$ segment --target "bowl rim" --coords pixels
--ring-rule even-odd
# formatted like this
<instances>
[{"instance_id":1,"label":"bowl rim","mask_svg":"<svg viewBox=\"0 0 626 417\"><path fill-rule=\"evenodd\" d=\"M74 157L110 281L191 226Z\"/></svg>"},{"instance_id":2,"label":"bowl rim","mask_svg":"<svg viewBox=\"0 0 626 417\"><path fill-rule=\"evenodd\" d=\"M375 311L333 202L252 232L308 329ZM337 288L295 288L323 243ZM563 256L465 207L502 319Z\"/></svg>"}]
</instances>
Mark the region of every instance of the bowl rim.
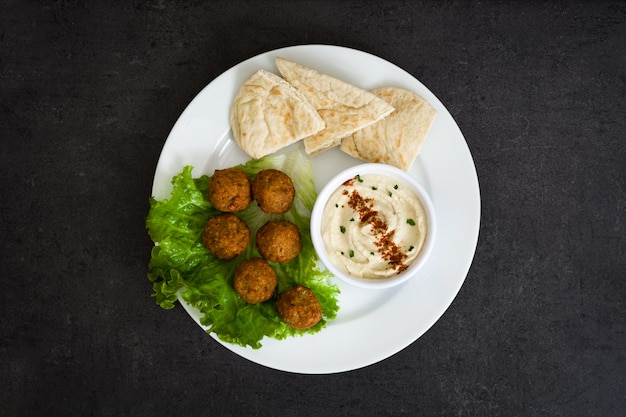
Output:
<instances>
[{"instance_id":1,"label":"bowl rim","mask_svg":"<svg viewBox=\"0 0 626 417\"><path fill-rule=\"evenodd\" d=\"M367 162L352 166L339 172L324 185L318 195L311 212L310 231L312 241L318 257L327 270L340 280L361 288L380 289L393 287L401 284L416 276L419 271L426 262L434 246L437 225L435 212L431 197L422 185L412 176L399 168L388 164ZM428 230L423 249L418 257L405 271L388 278L363 278L351 276L333 263L327 254L321 232L322 224L322 215L329 198L336 189L347 180L358 174L375 174L391 176L403 182L410 187L422 204L426 213Z\"/></svg>"}]
</instances>

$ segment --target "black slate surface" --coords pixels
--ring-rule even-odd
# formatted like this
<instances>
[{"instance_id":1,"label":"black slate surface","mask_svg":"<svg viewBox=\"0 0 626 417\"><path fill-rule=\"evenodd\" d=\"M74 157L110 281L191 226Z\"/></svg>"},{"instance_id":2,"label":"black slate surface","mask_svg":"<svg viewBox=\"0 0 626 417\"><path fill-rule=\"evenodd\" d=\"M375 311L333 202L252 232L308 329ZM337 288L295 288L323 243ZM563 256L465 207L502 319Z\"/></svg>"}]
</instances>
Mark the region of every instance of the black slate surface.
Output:
<instances>
[{"instance_id":1,"label":"black slate surface","mask_svg":"<svg viewBox=\"0 0 626 417\"><path fill-rule=\"evenodd\" d=\"M626 139L624 135L626 84L626 2L465 2L350 1L68 2L5 1L0 19L0 265L2 289L0 293L0 415L188 416L267 415L311 416L386 415L461 416L626 416ZM238 357L208 337L179 307L167 312L155 305L146 273L151 243L144 228L154 169L168 132L191 99L211 80L240 61L274 48L307 43L339 44L375 54L407 70L435 93L455 117L474 157L481 187L482 221L475 259L462 289L444 316L420 339L391 358L359 370L331 375L297 375L265 368Z\"/></svg>"}]
</instances>

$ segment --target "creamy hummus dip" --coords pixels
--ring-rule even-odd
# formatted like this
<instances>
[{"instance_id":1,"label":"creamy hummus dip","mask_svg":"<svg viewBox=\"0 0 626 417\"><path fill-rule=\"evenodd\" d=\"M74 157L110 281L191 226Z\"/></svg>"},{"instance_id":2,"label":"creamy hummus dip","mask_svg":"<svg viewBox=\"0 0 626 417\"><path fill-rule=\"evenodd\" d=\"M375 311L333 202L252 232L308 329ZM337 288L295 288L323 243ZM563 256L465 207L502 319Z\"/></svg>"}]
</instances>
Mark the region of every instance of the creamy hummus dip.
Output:
<instances>
[{"instance_id":1,"label":"creamy hummus dip","mask_svg":"<svg viewBox=\"0 0 626 417\"><path fill-rule=\"evenodd\" d=\"M425 210L420 200L406 184L385 175L371 174L357 175L345 182L333 193L324 209L322 221L323 226L322 238L331 261L338 267L354 277L365 278L386 278L402 272L418 257L424 246L427 233L427 222Z\"/></svg>"}]
</instances>

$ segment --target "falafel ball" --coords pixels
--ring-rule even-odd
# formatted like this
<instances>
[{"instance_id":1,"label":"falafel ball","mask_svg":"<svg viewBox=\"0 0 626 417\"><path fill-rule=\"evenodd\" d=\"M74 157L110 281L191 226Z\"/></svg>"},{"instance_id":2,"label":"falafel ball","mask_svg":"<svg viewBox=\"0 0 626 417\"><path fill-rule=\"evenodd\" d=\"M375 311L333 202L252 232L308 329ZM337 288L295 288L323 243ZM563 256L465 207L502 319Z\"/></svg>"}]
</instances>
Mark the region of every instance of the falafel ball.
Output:
<instances>
[{"instance_id":1,"label":"falafel ball","mask_svg":"<svg viewBox=\"0 0 626 417\"><path fill-rule=\"evenodd\" d=\"M277 274L273 268L262 258L250 258L242 262L237 268L235 272L233 284L235 290L241 299L250 304L255 304L269 300L273 295L278 282Z\"/></svg>"},{"instance_id":2,"label":"falafel ball","mask_svg":"<svg viewBox=\"0 0 626 417\"><path fill-rule=\"evenodd\" d=\"M298 285L280 294L275 303L278 314L285 323L294 328L301 330L309 328L318 323L322 318L322 308L316 296L312 290L302 285Z\"/></svg>"},{"instance_id":3,"label":"falafel ball","mask_svg":"<svg viewBox=\"0 0 626 417\"><path fill-rule=\"evenodd\" d=\"M286 220L275 219L267 222L257 231L256 238L256 244L259 252L263 258L269 261L285 263L295 258L301 252L302 246L302 241L299 229L295 224Z\"/></svg>"},{"instance_id":4,"label":"falafel ball","mask_svg":"<svg viewBox=\"0 0 626 417\"><path fill-rule=\"evenodd\" d=\"M228 168L215 171L208 186L208 198L212 205L219 210L225 212L236 212L244 209L252 202L251 187L251 183L247 174L239 168Z\"/></svg>"},{"instance_id":5,"label":"falafel ball","mask_svg":"<svg viewBox=\"0 0 626 417\"><path fill-rule=\"evenodd\" d=\"M292 206L295 195L295 189L292 181L290 177L282 171L275 169L266 169L258 172L252 183L252 194L262 211L269 214L281 214L287 212Z\"/></svg>"},{"instance_id":6,"label":"falafel ball","mask_svg":"<svg viewBox=\"0 0 626 417\"><path fill-rule=\"evenodd\" d=\"M211 253L219 259L226 260L231 259L242 253L248 245L250 240L250 231L247 225L235 215L231 213L224 213L210 219L207 223L202 235L202 242L208 249Z\"/></svg>"}]
</instances>

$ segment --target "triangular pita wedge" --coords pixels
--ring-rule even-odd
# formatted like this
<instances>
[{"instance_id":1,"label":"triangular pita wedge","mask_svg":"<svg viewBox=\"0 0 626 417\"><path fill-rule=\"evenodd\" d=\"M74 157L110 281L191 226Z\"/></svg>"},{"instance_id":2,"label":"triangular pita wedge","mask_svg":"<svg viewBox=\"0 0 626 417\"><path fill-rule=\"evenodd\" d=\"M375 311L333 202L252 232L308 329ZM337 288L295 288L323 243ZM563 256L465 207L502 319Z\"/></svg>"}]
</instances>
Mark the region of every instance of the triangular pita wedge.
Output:
<instances>
[{"instance_id":1,"label":"triangular pita wedge","mask_svg":"<svg viewBox=\"0 0 626 417\"><path fill-rule=\"evenodd\" d=\"M325 126L324 122L316 111L306 99L303 94L277 75L264 70L258 70L247 79L241 86L236 95L231 108L230 122L235 142L245 152L253 158L257 159L274 152L295 142L322 130Z\"/></svg>"},{"instance_id":2,"label":"triangular pita wedge","mask_svg":"<svg viewBox=\"0 0 626 417\"><path fill-rule=\"evenodd\" d=\"M390 104L367 91L348 83L291 61L278 57L276 63L281 74L288 82L300 90L317 111L324 121L326 125L325 129L304 139L305 151L310 155L314 155L340 144L341 139L362 128L372 124L382 119L392 112L393 108Z\"/></svg>"},{"instance_id":3,"label":"triangular pita wedge","mask_svg":"<svg viewBox=\"0 0 626 417\"><path fill-rule=\"evenodd\" d=\"M369 162L384 163L395 166L407 172L416 158L435 119L437 112L428 102L418 95L409 91L394 87L385 87L371 91L375 94L395 107L395 111L383 120L358 131L342 140L341 145L341 150L354 157Z\"/></svg>"}]
</instances>

